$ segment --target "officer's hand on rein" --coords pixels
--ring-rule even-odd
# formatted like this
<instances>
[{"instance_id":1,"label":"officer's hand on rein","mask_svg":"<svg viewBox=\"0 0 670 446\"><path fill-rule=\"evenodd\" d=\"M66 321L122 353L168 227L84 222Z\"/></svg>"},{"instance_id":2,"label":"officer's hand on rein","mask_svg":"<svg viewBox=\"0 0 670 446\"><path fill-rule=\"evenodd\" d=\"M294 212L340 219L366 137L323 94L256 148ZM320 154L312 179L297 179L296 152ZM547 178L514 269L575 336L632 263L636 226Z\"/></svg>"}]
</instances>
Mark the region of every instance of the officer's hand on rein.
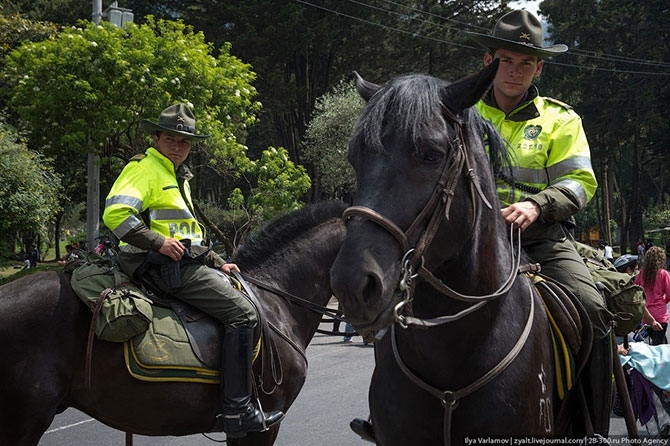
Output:
<instances>
[{"instance_id":1,"label":"officer's hand on rein","mask_svg":"<svg viewBox=\"0 0 670 446\"><path fill-rule=\"evenodd\" d=\"M519 228L523 231L534 222L540 215L540 210L539 205L532 201L520 201L522 202L515 203L506 208L502 208L501 211L506 223Z\"/></svg>"},{"instance_id":2,"label":"officer's hand on rein","mask_svg":"<svg viewBox=\"0 0 670 446\"><path fill-rule=\"evenodd\" d=\"M232 271L235 271L239 273L240 271L239 267L234 263L227 263L223 265L222 265L220 269L225 273L229 275L231 275Z\"/></svg>"}]
</instances>

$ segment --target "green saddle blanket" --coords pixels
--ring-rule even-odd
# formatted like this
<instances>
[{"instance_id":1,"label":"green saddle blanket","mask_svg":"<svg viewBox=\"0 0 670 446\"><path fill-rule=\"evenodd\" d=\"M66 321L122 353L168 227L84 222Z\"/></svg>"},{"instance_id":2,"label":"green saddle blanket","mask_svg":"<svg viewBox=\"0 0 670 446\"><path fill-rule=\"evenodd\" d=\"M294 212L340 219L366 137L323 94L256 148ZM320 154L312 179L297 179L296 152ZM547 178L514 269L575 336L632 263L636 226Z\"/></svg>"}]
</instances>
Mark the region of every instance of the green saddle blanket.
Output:
<instances>
[{"instance_id":1,"label":"green saddle blanket","mask_svg":"<svg viewBox=\"0 0 670 446\"><path fill-rule=\"evenodd\" d=\"M147 331L132 338L124 343L124 355L126 366L130 374L137 379L158 382L193 382L219 384L220 372L202 362L194 352L194 339L188 335L183 325L182 321L172 309L159 306L153 306L153 319ZM254 361L258 356L261 346L261 340L259 336L254 352ZM214 343L219 351L220 339ZM216 364L221 361L217 357Z\"/></svg>"},{"instance_id":2,"label":"green saddle blanket","mask_svg":"<svg viewBox=\"0 0 670 446\"><path fill-rule=\"evenodd\" d=\"M219 383L219 371L213 370L200 361L193 351L187 334L181 322L172 309L154 306L152 323L147 331L124 343L124 355L127 368L131 375L138 379L148 381L179 381L209 383Z\"/></svg>"}]
</instances>

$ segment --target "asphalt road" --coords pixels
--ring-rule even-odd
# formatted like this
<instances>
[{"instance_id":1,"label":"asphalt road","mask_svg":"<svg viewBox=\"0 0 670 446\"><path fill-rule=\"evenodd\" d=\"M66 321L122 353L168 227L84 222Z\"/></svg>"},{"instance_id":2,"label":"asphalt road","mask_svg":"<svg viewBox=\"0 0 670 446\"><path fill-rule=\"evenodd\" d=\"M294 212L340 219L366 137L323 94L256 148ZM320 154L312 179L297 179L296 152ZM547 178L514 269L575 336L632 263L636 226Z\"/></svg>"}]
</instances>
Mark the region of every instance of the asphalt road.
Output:
<instances>
[{"instance_id":1,"label":"asphalt road","mask_svg":"<svg viewBox=\"0 0 670 446\"><path fill-rule=\"evenodd\" d=\"M364 346L360 337L354 337L354 344L342 344L342 337L317 334L307 350L309 366L306 382L301 392L282 422L276 446L351 446L372 444L362 440L349 429L349 422L353 417L367 417L367 390L374 363L372 347ZM125 442L125 433L109 428L76 409L69 409L56 417L38 446L123 446ZM210 446L217 444L201 435L181 437L152 437L133 435L134 446ZM226 439L224 434L211 434L214 439L221 440ZM322 324L322 329L332 330L332 324Z\"/></svg>"}]
</instances>

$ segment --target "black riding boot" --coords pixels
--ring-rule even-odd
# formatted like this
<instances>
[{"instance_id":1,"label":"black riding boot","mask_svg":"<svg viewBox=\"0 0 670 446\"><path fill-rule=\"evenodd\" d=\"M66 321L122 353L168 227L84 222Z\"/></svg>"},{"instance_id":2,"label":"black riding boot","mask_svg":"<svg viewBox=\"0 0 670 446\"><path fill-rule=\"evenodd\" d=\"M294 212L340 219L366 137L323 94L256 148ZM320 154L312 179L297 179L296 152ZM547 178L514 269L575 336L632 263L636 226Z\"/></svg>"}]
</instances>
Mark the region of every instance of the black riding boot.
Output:
<instances>
[{"instance_id":1,"label":"black riding boot","mask_svg":"<svg viewBox=\"0 0 670 446\"><path fill-rule=\"evenodd\" d=\"M223 339L222 360L222 378L221 395L222 413L219 417L223 419L223 429L229 438L242 438L249 432L259 432L265 430L282 419L284 415L282 411L276 411L265 413L258 409L251 400L252 392L252 375L251 368L254 347L253 340L253 328L246 327L227 328Z\"/></svg>"},{"instance_id":2,"label":"black riding boot","mask_svg":"<svg viewBox=\"0 0 670 446\"><path fill-rule=\"evenodd\" d=\"M350 428L364 440L374 443L376 443L376 435L371 421L360 418L354 418L350 423Z\"/></svg>"},{"instance_id":3,"label":"black riding boot","mask_svg":"<svg viewBox=\"0 0 670 446\"><path fill-rule=\"evenodd\" d=\"M610 418L610 413L612 409L613 397L613 344L611 329L606 335L599 339L594 339L590 357L584 371L584 388L587 406L595 434L598 434L604 437L608 437Z\"/></svg>"}]
</instances>

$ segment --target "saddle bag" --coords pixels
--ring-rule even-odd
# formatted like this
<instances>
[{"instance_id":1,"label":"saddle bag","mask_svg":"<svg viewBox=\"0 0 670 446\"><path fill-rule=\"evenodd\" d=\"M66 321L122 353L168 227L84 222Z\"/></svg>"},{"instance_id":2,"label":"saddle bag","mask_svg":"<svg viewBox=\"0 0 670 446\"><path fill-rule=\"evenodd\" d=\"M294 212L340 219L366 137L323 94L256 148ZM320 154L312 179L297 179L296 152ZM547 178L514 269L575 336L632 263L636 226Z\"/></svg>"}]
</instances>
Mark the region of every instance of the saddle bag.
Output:
<instances>
[{"instance_id":1,"label":"saddle bag","mask_svg":"<svg viewBox=\"0 0 670 446\"><path fill-rule=\"evenodd\" d=\"M148 330L153 316L151 301L112 260L91 255L87 260L78 262L71 271L71 286L76 295L95 313L96 307L101 304L95 325L95 333L102 340L113 342L123 342Z\"/></svg>"},{"instance_id":2,"label":"saddle bag","mask_svg":"<svg viewBox=\"0 0 670 446\"><path fill-rule=\"evenodd\" d=\"M635 331L641 323L643 318L646 301L644 289L634 282L634 277L626 273L622 273L605 269L590 269L591 275L597 285L602 284L599 287L605 298L607 308L614 314L616 323L614 331L617 336L624 336L630 332Z\"/></svg>"},{"instance_id":3,"label":"saddle bag","mask_svg":"<svg viewBox=\"0 0 670 446\"><path fill-rule=\"evenodd\" d=\"M624 336L630 332L635 331L642 321L646 304L645 290L634 282L634 277L627 273L618 272L611 262L607 261L598 250L577 242L577 251L581 254L593 280L604 297L607 308L613 313L616 324L614 331L617 336Z\"/></svg>"}]
</instances>

